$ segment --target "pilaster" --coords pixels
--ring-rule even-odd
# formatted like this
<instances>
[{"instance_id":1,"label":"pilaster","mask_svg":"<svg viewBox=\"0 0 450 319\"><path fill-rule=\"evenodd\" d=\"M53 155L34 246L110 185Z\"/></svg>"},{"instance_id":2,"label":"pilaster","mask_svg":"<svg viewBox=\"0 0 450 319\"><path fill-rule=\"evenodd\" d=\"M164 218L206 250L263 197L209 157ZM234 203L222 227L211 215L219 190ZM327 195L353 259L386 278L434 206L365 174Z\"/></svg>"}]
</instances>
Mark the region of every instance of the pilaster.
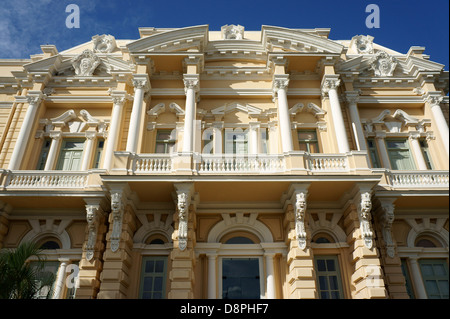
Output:
<instances>
[{"instance_id":1,"label":"pilaster","mask_svg":"<svg viewBox=\"0 0 450 319\"><path fill-rule=\"evenodd\" d=\"M107 215L104 210L106 208L100 199L85 199L86 204L86 218L87 222L85 242L84 244L82 258L79 265L80 269L79 274L79 287L76 291L76 298L81 299L95 299L100 289L100 277L103 267L103 256L105 249L105 237L107 229L106 220L107 222Z\"/></svg>"},{"instance_id":2,"label":"pilaster","mask_svg":"<svg viewBox=\"0 0 450 319\"><path fill-rule=\"evenodd\" d=\"M194 286L195 282L194 269L196 261L194 249L195 245L195 230L196 226L195 207L192 200L193 192L193 183L179 183L174 185L176 190L176 203L177 208L174 215L175 230L173 236L173 249L170 255L172 266L169 276L170 282L170 290L168 296L169 299L194 299Z\"/></svg>"},{"instance_id":3,"label":"pilaster","mask_svg":"<svg viewBox=\"0 0 450 319\"><path fill-rule=\"evenodd\" d=\"M310 233L307 221L306 207L307 191L309 185L292 185L289 194L292 193L290 202L287 206L284 222L287 236L286 243L289 247L287 258L288 273L287 274L288 298L293 299L313 299L317 298L316 283L315 279L313 250L310 247Z\"/></svg>"},{"instance_id":4,"label":"pilaster","mask_svg":"<svg viewBox=\"0 0 450 319\"><path fill-rule=\"evenodd\" d=\"M380 257L377 252L377 249L371 222L372 214L371 186L365 185L358 185L352 202L348 206L344 214L344 225L349 247L350 261L353 267L353 273L351 277L352 294L352 298L357 299L378 299L387 297L381 266Z\"/></svg>"},{"instance_id":5,"label":"pilaster","mask_svg":"<svg viewBox=\"0 0 450 319\"><path fill-rule=\"evenodd\" d=\"M109 215L109 228L106 237L106 249L104 253L104 259L103 270L100 277L101 282L100 291L98 295L98 299L117 299L126 298L128 294L128 288L130 282L131 255L133 243L133 236L136 229L136 217L132 205L128 203L127 194L128 192L123 185L116 188L111 189L111 212Z\"/></svg>"}]
</instances>

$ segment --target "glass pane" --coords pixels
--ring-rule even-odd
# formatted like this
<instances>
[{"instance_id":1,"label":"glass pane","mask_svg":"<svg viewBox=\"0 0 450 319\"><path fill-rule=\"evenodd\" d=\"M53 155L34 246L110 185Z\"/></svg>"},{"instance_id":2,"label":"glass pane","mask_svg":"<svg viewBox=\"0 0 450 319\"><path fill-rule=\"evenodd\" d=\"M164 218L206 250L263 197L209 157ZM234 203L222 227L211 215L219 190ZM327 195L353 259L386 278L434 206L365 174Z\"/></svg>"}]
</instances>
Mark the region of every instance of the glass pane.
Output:
<instances>
[{"instance_id":1,"label":"glass pane","mask_svg":"<svg viewBox=\"0 0 450 319\"><path fill-rule=\"evenodd\" d=\"M340 299L339 292L340 291L332 291L331 294L331 299Z\"/></svg>"},{"instance_id":2,"label":"glass pane","mask_svg":"<svg viewBox=\"0 0 450 319\"><path fill-rule=\"evenodd\" d=\"M145 271L147 273L153 273L154 271L154 261L152 260L150 260L146 262Z\"/></svg>"},{"instance_id":3,"label":"glass pane","mask_svg":"<svg viewBox=\"0 0 450 319\"><path fill-rule=\"evenodd\" d=\"M337 276L330 276L329 279L330 289L333 290L338 290L338 287Z\"/></svg>"},{"instance_id":4,"label":"glass pane","mask_svg":"<svg viewBox=\"0 0 450 319\"><path fill-rule=\"evenodd\" d=\"M439 295L439 291L438 286L436 281L432 280L426 280L425 283L426 288L428 295Z\"/></svg>"},{"instance_id":5,"label":"glass pane","mask_svg":"<svg viewBox=\"0 0 450 319\"><path fill-rule=\"evenodd\" d=\"M449 281L447 280L440 280L439 282L438 280L438 285L442 298L448 298L449 296Z\"/></svg>"},{"instance_id":6,"label":"glass pane","mask_svg":"<svg viewBox=\"0 0 450 319\"><path fill-rule=\"evenodd\" d=\"M325 260L320 260L322 259L318 260L317 259L317 263L318 271L326 271Z\"/></svg>"},{"instance_id":7,"label":"glass pane","mask_svg":"<svg viewBox=\"0 0 450 319\"><path fill-rule=\"evenodd\" d=\"M328 259L327 261L326 259L327 269L329 271L333 271L337 270L335 268L335 264L334 260L332 260Z\"/></svg>"},{"instance_id":8,"label":"glass pane","mask_svg":"<svg viewBox=\"0 0 450 319\"><path fill-rule=\"evenodd\" d=\"M170 132L159 132L157 138L157 140L169 140L171 139L170 136L171 135Z\"/></svg>"},{"instance_id":9,"label":"glass pane","mask_svg":"<svg viewBox=\"0 0 450 319\"><path fill-rule=\"evenodd\" d=\"M329 294L328 292L324 291L323 291L319 294L321 294L321 299L330 299Z\"/></svg>"},{"instance_id":10,"label":"glass pane","mask_svg":"<svg viewBox=\"0 0 450 319\"><path fill-rule=\"evenodd\" d=\"M315 140L317 139L316 134L315 132L299 132L299 136L298 134L299 140Z\"/></svg>"},{"instance_id":11,"label":"glass pane","mask_svg":"<svg viewBox=\"0 0 450 319\"><path fill-rule=\"evenodd\" d=\"M312 153L318 153L319 151L318 144L316 143L309 143L309 152Z\"/></svg>"},{"instance_id":12,"label":"glass pane","mask_svg":"<svg viewBox=\"0 0 450 319\"><path fill-rule=\"evenodd\" d=\"M425 276L433 276L434 272L433 273L433 268L431 264L423 264L421 265L422 275Z\"/></svg>"},{"instance_id":13,"label":"glass pane","mask_svg":"<svg viewBox=\"0 0 450 319\"><path fill-rule=\"evenodd\" d=\"M154 292L153 295L153 299L162 299L162 293L160 292Z\"/></svg>"},{"instance_id":14,"label":"glass pane","mask_svg":"<svg viewBox=\"0 0 450 319\"><path fill-rule=\"evenodd\" d=\"M153 279L153 277L145 277L144 280L143 290L146 291L152 291Z\"/></svg>"},{"instance_id":15,"label":"glass pane","mask_svg":"<svg viewBox=\"0 0 450 319\"><path fill-rule=\"evenodd\" d=\"M239 298L251 299L260 298L260 288L259 265L259 260L255 258L243 259L245 258L227 259L222 260L222 297L225 299L241 299Z\"/></svg>"},{"instance_id":16,"label":"glass pane","mask_svg":"<svg viewBox=\"0 0 450 319\"><path fill-rule=\"evenodd\" d=\"M326 276L319 276L319 284L320 290L328 290L328 281Z\"/></svg>"},{"instance_id":17,"label":"glass pane","mask_svg":"<svg viewBox=\"0 0 450 319\"><path fill-rule=\"evenodd\" d=\"M389 148L405 148L406 146L406 142L404 141L386 141L388 149Z\"/></svg>"},{"instance_id":18,"label":"glass pane","mask_svg":"<svg viewBox=\"0 0 450 319\"><path fill-rule=\"evenodd\" d=\"M254 242L250 239L246 237L239 236L228 239L225 243L226 244L254 244Z\"/></svg>"},{"instance_id":19,"label":"glass pane","mask_svg":"<svg viewBox=\"0 0 450 319\"><path fill-rule=\"evenodd\" d=\"M160 260L156 260L158 261L155 261L155 271L156 273L160 273L163 272L164 266L164 261Z\"/></svg>"},{"instance_id":20,"label":"glass pane","mask_svg":"<svg viewBox=\"0 0 450 319\"><path fill-rule=\"evenodd\" d=\"M161 143L157 143L156 146L155 153L159 154L163 154L167 151L166 150L165 144Z\"/></svg>"},{"instance_id":21,"label":"glass pane","mask_svg":"<svg viewBox=\"0 0 450 319\"><path fill-rule=\"evenodd\" d=\"M162 287L163 279L162 277L155 277L154 280L154 285L153 290L156 291L162 291Z\"/></svg>"},{"instance_id":22,"label":"glass pane","mask_svg":"<svg viewBox=\"0 0 450 319\"><path fill-rule=\"evenodd\" d=\"M308 150L307 144L303 143L299 143L299 147L300 151L303 151L307 152Z\"/></svg>"},{"instance_id":23,"label":"glass pane","mask_svg":"<svg viewBox=\"0 0 450 319\"><path fill-rule=\"evenodd\" d=\"M435 264L433 268L434 272L435 275L438 276L446 276L446 270L444 266L445 265L439 264Z\"/></svg>"},{"instance_id":24,"label":"glass pane","mask_svg":"<svg viewBox=\"0 0 450 319\"><path fill-rule=\"evenodd\" d=\"M151 299L151 294L152 296L151 292L144 292L142 295L142 299Z\"/></svg>"}]
</instances>

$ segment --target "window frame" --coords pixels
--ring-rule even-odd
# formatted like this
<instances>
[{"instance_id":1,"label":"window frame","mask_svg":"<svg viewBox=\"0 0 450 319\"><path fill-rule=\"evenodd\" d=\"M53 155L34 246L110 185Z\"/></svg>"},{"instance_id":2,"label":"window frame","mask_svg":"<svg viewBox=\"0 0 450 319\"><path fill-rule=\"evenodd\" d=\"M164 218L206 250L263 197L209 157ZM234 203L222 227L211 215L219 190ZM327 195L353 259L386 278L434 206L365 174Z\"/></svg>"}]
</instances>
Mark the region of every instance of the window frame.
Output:
<instances>
[{"instance_id":1,"label":"window frame","mask_svg":"<svg viewBox=\"0 0 450 319\"><path fill-rule=\"evenodd\" d=\"M56 166L55 170L64 171L79 171L81 167L82 163L85 144L85 139L75 138L64 138L62 141L61 146L58 153L58 158L56 162ZM63 153L67 151L68 153L69 151L74 152L76 151L81 152L80 155L79 164L77 165L77 169L64 169L64 162ZM70 142L75 143L82 142L82 147L80 148L76 148L72 149L66 147L66 144ZM73 157L71 160L72 161Z\"/></svg>"},{"instance_id":2,"label":"window frame","mask_svg":"<svg viewBox=\"0 0 450 319\"><path fill-rule=\"evenodd\" d=\"M326 277L328 278L334 274L334 272L337 277L337 283L339 295L339 299L346 299L342 275L343 273L341 269L341 264L339 260L339 255L334 254L332 255L314 255L314 268L316 276L316 284L318 296L319 299L332 299L330 298L322 298L321 293L320 282L319 277L320 273L326 273ZM333 260L335 263L336 271L327 271L323 272L319 271L318 263L318 259ZM330 293L331 289L328 289L327 292ZM329 286L329 280L328 283Z\"/></svg>"},{"instance_id":3,"label":"window frame","mask_svg":"<svg viewBox=\"0 0 450 319\"><path fill-rule=\"evenodd\" d=\"M425 258L423 259L418 259L419 267L423 283L428 299L448 299L450 295L442 295L442 293L440 293L440 298L431 298L430 294L431 294L426 283L427 281L431 281L432 280L436 282L441 281L447 281L447 286L448 288L449 280L449 273L448 264L446 260L444 259ZM424 274L423 266L425 263L432 264L430 265L435 265L437 264L442 265L446 272L446 274L442 276L435 275L431 276L431 275L426 277Z\"/></svg>"},{"instance_id":4,"label":"window frame","mask_svg":"<svg viewBox=\"0 0 450 319\"><path fill-rule=\"evenodd\" d=\"M396 137L398 138L389 138L385 139L386 150L388 154L389 159L392 170L401 170L399 171L415 170L416 168L415 162L412 154L411 149L409 142L407 138L402 138ZM394 150L397 152L407 152L408 156L408 161L406 162L402 160L402 165L407 164L408 168L399 168L397 164L394 160L393 155ZM405 146L400 148L396 147L389 147L389 142L400 142L404 143Z\"/></svg>"},{"instance_id":5,"label":"window frame","mask_svg":"<svg viewBox=\"0 0 450 319\"><path fill-rule=\"evenodd\" d=\"M139 299L143 299L144 290L144 278L147 277L153 277L151 278L160 277L161 272L156 274L160 275L146 275L151 273L145 273L146 262L150 260L157 261L163 261L162 284L161 299L167 299L167 288L166 290L168 271L168 264L169 260L168 256L162 255L146 255L142 256L141 265L141 269L139 286L138 297ZM151 290L152 297L155 292L154 290ZM154 299L152 298L145 298L148 299ZM153 282L152 285L153 288Z\"/></svg>"},{"instance_id":6,"label":"window frame","mask_svg":"<svg viewBox=\"0 0 450 319\"><path fill-rule=\"evenodd\" d=\"M176 150L174 149L173 148L171 152L171 147L175 147L176 142L176 138L174 139L172 138L172 134L173 130L169 129L159 129L156 131L155 142L155 154L170 154ZM158 139L159 135L160 134L168 134L170 138L168 139ZM158 152L158 145L164 145L164 153Z\"/></svg>"},{"instance_id":7,"label":"window frame","mask_svg":"<svg viewBox=\"0 0 450 319\"><path fill-rule=\"evenodd\" d=\"M316 154L321 153L320 145L319 144L319 140L317 132L317 129L308 129L304 128L306 129L298 129L297 132L297 137L299 150L302 151L301 146L302 144L306 145L306 152L310 153L311 154ZM313 133L315 137L315 139L300 139L300 134L302 133ZM315 144L316 148L317 148L317 152L311 152L311 144Z\"/></svg>"}]
</instances>

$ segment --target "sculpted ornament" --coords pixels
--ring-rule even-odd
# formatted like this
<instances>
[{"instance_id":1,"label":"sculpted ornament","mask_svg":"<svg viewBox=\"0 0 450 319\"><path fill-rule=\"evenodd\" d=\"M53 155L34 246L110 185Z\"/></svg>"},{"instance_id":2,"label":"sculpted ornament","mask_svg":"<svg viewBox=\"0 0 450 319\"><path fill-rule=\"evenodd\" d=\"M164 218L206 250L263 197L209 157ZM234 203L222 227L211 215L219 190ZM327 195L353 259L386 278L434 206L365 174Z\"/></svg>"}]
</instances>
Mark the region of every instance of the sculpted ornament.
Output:
<instances>
[{"instance_id":1,"label":"sculpted ornament","mask_svg":"<svg viewBox=\"0 0 450 319\"><path fill-rule=\"evenodd\" d=\"M306 194L302 192L303 193L297 193L296 195L295 210L295 225L296 233L299 245L299 248L304 250L306 247L306 236L305 223L306 201Z\"/></svg>"},{"instance_id":2,"label":"sculpted ornament","mask_svg":"<svg viewBox=\"0 0 450 319\"><path fill-rule=\"evenodd\" d=\"M95 70L100 63L100 59L90 50L86 49L79 55L71 60L72 66L73 66L75 70L75 74L79 76L92 76Z\"/></svg>"},{"instance_id":3,"label":"sculpted ornament","mask_svg":"<svg viewBox=\"0 0 450 319\"><path fill-rule=\"evenodd\" d=\"M224 25L226 26L222 26L221 31L222 29L222 35L223 39L234 39L239 40L243 39L244 35L244 27L240 25Z\"/></svg>"},{"instance_id":4,"label":"sculpted ornament","mask_svg":"<svg viewBox=\"0 0 450 319\"><path fill-rule=\"evenodd\" d=\"M184 192L182 192L178 194L177 203L179 222L178 235L179 243L179 247L181 251L185 250L187 246L188 221L188 209L189 205L188 194Z\"/></svg>"},{"instance_id":5,"label":"sculpted ornament","mask_svg":"<svg viewBox=\"0 0 450 319\"><path fill-rule=\"evenodd\" d=\"M392 76L397 65L397 60L394 58L390 56L385 52L384 51L380 51L375 57L370 60L370 65L374 72L375 76L383 77L388 76Z\"/></svg>"},{"instance_id":6,"label":"sculpted ornament","mask_svg":"<svg viewBox=\"0 0 450 319\"><path fill-rule=\"evenodd\" d=\"M97 238L98 224L99 217L98 214L98 208L100 208L96 205L86 205L86 218L88 225L88 238L86 246L86 258L88 261L92 259L94 254L94 250Z\"/></svg>"},{"instance_id":7,"label":"sculpted ornament","mask_svg":"<svg viewBox=\"0 0 450 319\"><path fill-rule=\"evenodd\" d=\"M359 54L372 54L374 53L373 46L373 37L368 35L367 36L359 35L354 37L356 49Z\"/></svg>"},{"instance_id":8,"label":"sculpted ornament","mask_svg":"<svg viewBox=\"0 0 450 319\"><path fill-rule=\"evenodd\" d=\"M361 194L361 200L359 210L359 215L358 215L360 223L360 227L365 244L367 248L371 249L373 245L373 233L371 229L371 223L370 225L371 215L371 207L372 209L371 194L368 192L364 192L366 193Z\"/></svg>"},{"instance_id":9,"label":"sculpted ornament","mask_svg":"<svg viewBox=\"0 0 450 319\"><path fill-rule=\"evenodd\" d=\"M384 241L386 245L386 252L389 257L393 258L395 254L395 247L392 236L392 230L391 232L393 222L395 218L394 213L394 205L391 203L382 203L381 205L383 210L383 214L381 216L382 232Z\"/></svg>"},{"instance_id":10,"label":"sculpted ornament","mask_svg":"<svg viewBox=\"0 0 450 319\"><path fill-rule=\"evenodd\" d=\"M119 249L120 238L122 230L123 211L122 198L122 192L115 192L111 194L111 208L112 212L111 213L113 217L113 224L112 233L110 238L111 242L111 252L115 252Z\"/></svg>"},{"instance_id":11,"label":"sculpted ornament","mask_svg":"<svg viewBox=\"0 0 450 319\"><path fill-rule=\"evenodd\" d=\"M96 35L92 37L92 40L94 44L94 51L96 52L105 53L109 53L113 52L116 47L116 42L114 36L110 35L102 34L104 35Z\"/></svg>"}]
</instances>

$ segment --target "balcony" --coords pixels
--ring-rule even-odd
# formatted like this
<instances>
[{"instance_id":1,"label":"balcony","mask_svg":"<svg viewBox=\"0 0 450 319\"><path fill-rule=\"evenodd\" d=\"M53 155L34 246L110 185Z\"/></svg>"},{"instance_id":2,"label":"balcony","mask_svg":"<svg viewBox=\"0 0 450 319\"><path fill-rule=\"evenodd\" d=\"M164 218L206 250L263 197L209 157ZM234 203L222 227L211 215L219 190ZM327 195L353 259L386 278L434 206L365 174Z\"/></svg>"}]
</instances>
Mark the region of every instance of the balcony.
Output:
<instances>
[{"instance_id":1,"label":"balcony","mask_svg":"<svg viewBox=\"0 0 450 319\"><path fill-rule=\"evenodd\" d=\"M366 152L355 151L344 154L310 154L306 152L297 151L284 154L268 154L246 155L220 154L179 153L165 154L137 154L126 152L115 152L115 159L111 174L128 175L164 174L203 175L252 174L353 174L359 171L370 173L367 162Z\"/></svg>"},{"instance_id":2,"label":"balcony","mask_svg":"<svg viewBox=\"0 0 450 319\"><path fill-rule=\"evenodd\" d=\"M0 187L7 190L16 190L25 189L29 190L54 189L82 189L100 187L101 182L99 174L106 172L103 170L75 171L44 171L36 170L32 171L8 170L0 170Z\"/></svg>"},{"instance_id":3,"label":"balcony","mask_svg":"<svg viewBox=\"0 0 450 319\"><path fill-rule=\"evenodd\" d=\"M390 186L396 188L449 188L449 171L386 171L386 177L387 181Z\"/></svg>"}]
</instances>

